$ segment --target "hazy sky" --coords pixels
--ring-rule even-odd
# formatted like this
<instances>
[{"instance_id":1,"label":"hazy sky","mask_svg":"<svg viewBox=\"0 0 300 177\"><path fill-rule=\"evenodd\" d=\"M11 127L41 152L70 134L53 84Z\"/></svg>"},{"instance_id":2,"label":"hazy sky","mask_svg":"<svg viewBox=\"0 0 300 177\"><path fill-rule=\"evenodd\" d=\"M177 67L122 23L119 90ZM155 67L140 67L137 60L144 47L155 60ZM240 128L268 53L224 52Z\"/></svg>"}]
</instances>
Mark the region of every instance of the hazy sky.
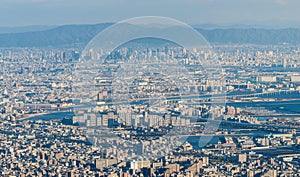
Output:
<instances>
[{"instance_id":1,"label":"hazy sky","mask_svg":"<svg viewBox=\"0 0 300 177\"><path fill-rule=\"evenodd\" d=\"M292 27L296 26L300 28L300 0L0 0L0 26L46 25L76 24L89 23L114 22L137 16L162 16L174 18L190 24L203 24L208 23L226 25L242 24L275 26Z\"/></svg>"}]
</instances>

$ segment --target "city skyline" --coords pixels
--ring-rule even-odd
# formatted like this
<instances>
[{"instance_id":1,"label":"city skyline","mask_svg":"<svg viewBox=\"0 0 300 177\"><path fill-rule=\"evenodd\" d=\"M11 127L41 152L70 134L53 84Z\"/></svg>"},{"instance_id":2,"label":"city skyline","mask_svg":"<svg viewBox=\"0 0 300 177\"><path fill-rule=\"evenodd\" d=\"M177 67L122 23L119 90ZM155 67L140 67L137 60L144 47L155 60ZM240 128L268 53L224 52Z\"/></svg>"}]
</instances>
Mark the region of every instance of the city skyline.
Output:
<instances>
[{"instance_id":1,"label":"city skyline","mask_svg":"<svg viewBox=\"0 0 300 177\"><path fill-rule=\"evenodd\" d=\"M1 0L0 6L0 176L77 177L83 176L104 177L195 177L199 176L224 177L230 176L255 177L300 176L300 30L299 9L300 1L292 0L179 0L88 0Z\"/></svg>"},{"instance_id":2,"label":"city skyline","mask_svg":"<svg viewBox=\"0 0 300 177\"><path fill-rule=\"evenodd\" d=\"M134 47L125 45L111 53L104 64L85 62L104 58L108 51L101 49L89 49L84 52L79 48L0 48L0 63L2 67L0 80L0 119L0 174L18 176L112 176L116 177L159 176L179 176L183 177L208 176L240 176L249 177L262 176L266 177L291 176L300 173L299 159L300 155L300 116L298 107L300 95L299 56L299 45L229 45L217 45L214 53L200 49L193 50L197 57L192 57L185 48L167 46L144 48L140 45ZM219 78L208 79L197 61L206 61L215 55L224 69L220 75L226 76L222 83L214 84ZM164 67L155 66L155 61L169 61L174 59L189 70L196 82L183 73L179 77L173 64L166 77L160 70L165 71ZM226 105L212 103L213 100L219 100L223 90L226 94ZM186 88L181 90L179 86L167 78L180 79ZM137 74L123 73L118 71L118 66L123 66ZM141 61L136 65L130 65L126 61L126 57ZM200 139L205 136L212 137L211 142L202 144ZM130 79L134 81L129 92L126 91L126 84ZM153 61L154 69L143 67L149 60ZM162 100L160 94L169 101L157 105L155 100ZM102 71L97 78L92 76L98 68ZM115 77L118 73L126 78L121 80ZM129 103L121 101L128 97ZM213 129L205 129L210 124ZM211 115L216 115L214 119L210 120ZM92 84L81 84L84 81ZM84 54L80 60L80 53ZM221 119L220 125L216 124ZM98 89L94 90L96 84Z\"/></svg>"}]
</instances>

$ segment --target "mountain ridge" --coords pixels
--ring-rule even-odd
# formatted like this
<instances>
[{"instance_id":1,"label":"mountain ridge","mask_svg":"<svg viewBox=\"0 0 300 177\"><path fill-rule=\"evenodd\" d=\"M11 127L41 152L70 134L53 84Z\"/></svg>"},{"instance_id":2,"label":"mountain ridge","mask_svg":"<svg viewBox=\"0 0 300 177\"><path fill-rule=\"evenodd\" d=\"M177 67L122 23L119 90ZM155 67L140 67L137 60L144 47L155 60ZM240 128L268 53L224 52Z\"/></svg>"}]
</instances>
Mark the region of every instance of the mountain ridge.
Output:
<instances>
[{"instance_id":1,"label":"mountain ridge","mask_svg":"<svg viewBox=\"0 0 300 177\"><path fill-rule=\"evenodd\" d=\"M42 31L27 32L17 33L10 33L0 34L0 47L36 47L59 46L78 44L86 45L93 37L106 28L114 23L99 23L101 24L77 25L65 25ZM236 28L222 29L206 29L194 28L199 32L211 43L232 44L262 44L271 45L287 43L292 44L300 44L300 29L296 28L274 29L251 28L243 29Z\"/></svg>"}]
</instances>

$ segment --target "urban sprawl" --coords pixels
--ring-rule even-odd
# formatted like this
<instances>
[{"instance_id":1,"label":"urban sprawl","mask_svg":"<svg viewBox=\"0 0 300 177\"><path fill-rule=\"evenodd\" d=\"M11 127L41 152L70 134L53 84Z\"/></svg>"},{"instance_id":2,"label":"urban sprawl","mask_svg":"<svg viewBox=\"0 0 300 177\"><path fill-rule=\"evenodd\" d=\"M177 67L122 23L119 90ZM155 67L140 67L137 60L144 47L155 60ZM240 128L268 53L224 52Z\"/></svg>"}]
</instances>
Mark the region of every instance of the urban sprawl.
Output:
<instances>
[{"instance_id":1,"label":"urban sprawl","mask_svg":"<svg viewBox=\"0 0 300 177\"><path fill-rule=\"evenodd\" d=\"M299 111L300 97L300 47L286 44L278 45L215 45L212 50L197 48L190 51L184 48L170 45L150 48L119 47L112 52L99 49L57 48L0 48L0 176L107 176L112 177L141 176L186 177L203 176L236 176L255 177L296 176L300 174L300 115Z\"/></svg>"}]
</instances>

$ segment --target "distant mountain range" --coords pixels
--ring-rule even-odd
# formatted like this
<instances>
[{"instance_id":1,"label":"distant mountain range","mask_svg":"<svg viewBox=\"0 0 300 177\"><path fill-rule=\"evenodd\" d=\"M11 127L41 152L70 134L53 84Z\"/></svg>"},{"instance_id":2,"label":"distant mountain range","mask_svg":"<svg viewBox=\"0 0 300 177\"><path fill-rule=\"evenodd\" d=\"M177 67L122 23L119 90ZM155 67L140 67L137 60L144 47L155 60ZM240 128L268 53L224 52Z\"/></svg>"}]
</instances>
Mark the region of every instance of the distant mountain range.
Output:
<instances>
[{"instance_id":1,"label":"distant mountain range","mask_svg":"<svg viewBox=\"0 0 300 177\"><path fill-rule=\"evenodd\" d=\"M98 33L112 24L113 23L101 23L103 24L91 25L66 25L43 31L26 32L20 33L12 33L0 34L0 47L36 47L57 46L77 44L83 44L88 42Z\"/></svg>"},{"instance_id":2,"label":"distant mountain range","mask_svg":"<svg viewBox=\"0 0 300 177\"><path fill-rule=\"evenodd\" d=\"M55 25L53 26L41 25L32 25L30 26L25 26L9 27L0 27L0 34L7 33L17 33L28 32L41 31L48 30L59 26Z\"/></svg>"},{"instance_id":3,"label":"distant mountain range","mask_svg":"<svg viewBox=\"0 0 300 177\"><path fill-rule=\"evenodd\" d=\"M24 32L18 33L14 32L8 33L4 33L0 34L0 47L30 47L65 46L77 44L84 45L88 43L94 36L109 26L114 23L100 23L102 24L88 25L68 25L56 27L48 29L49 28L42 29L35 31ZM300 44L300 29L296 28L278 29L247 28L223 28L217 29L201 28L194 26L196 30L200 32L210 43L233 44L281 44L285 43L294 44Z\"/></svg>"}]
</instances>

